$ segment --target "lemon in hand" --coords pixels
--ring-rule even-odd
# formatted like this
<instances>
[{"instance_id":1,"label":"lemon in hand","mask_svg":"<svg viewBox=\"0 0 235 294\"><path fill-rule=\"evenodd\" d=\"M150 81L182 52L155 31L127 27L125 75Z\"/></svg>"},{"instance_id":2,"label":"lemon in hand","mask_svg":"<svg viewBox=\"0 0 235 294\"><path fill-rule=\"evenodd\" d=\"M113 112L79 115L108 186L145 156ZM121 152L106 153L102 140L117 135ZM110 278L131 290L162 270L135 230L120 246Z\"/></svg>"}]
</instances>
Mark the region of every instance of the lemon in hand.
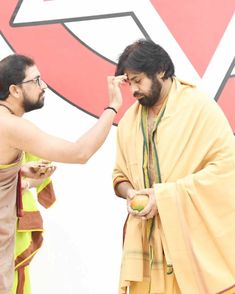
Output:
<instances>
[{"instance_id":1,"label":"lemon in hand","mask_svg":"<svg viewBox=\"0 0 235 294\"><path fill-rule=\"evenodd\" d=\"M138 195L134 196L130 203L130 207L134 210L136 210L140 212L141 211L144 209L148 202L149 198L147 195Z\"/></svg>"}]
</instances>

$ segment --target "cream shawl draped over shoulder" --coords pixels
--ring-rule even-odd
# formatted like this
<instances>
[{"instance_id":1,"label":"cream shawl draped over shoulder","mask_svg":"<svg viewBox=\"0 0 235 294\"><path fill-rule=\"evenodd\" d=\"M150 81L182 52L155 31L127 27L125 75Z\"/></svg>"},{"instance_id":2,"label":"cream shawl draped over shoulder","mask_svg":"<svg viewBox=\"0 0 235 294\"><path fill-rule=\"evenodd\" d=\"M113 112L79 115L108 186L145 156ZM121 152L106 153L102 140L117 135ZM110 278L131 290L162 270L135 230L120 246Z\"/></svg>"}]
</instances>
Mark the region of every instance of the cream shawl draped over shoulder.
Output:
<instances>
[{"instance_id":1,"label":"cream shawl draped over shoulder","mask_svg":"<svg viewBox=\"0 0 235 294\"><path fill-rule=\"evenodd\" d=\"M158 126L155 139L162 182L153 184L159 213L155 218L155 226L152 233L152 242L154 242L153 254L149 251L149 247L146 242L146 234L148 223L129 215L126 224L121 273L120 278L120 293L125 293L127 287L133 281L141 281L146 277L151 277L151 293L164 292L163 252L168 265L172 265L180 289L183 294L208 294L223 293L227 290L235 288L235 139L231 129L223 113L215 101L209 98L193 86L174 79L168 98L164 114ZM120 182L129 181L136 190L145 188L143 168L143 135L141 129L142 106L137 102L127 111L119 123L117 135L117 157L113 177L114 188Z\"/></svg>"}]
</instances>

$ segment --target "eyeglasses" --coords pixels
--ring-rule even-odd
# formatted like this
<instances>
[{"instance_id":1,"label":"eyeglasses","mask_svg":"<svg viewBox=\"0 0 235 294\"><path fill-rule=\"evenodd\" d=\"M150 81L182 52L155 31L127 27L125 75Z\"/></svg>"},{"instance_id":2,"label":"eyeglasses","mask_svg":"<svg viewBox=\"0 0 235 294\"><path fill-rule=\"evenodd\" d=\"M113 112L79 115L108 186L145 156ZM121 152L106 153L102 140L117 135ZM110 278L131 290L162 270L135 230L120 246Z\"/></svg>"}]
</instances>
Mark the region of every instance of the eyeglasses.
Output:
<instances>
[{"instance_id":1,"label":"eyeglasses","mask_svg":"<svg viewBox=\"0 0 235 294\"><path fill-rule=\"evenodd\" d=\"M20 82L19 84L18 82L18 85L26 83L33 82L39 86L41 88L42 88L43 82L43 81L39 76L35 78L30 80Z\"/></svg>"}]
</instances>

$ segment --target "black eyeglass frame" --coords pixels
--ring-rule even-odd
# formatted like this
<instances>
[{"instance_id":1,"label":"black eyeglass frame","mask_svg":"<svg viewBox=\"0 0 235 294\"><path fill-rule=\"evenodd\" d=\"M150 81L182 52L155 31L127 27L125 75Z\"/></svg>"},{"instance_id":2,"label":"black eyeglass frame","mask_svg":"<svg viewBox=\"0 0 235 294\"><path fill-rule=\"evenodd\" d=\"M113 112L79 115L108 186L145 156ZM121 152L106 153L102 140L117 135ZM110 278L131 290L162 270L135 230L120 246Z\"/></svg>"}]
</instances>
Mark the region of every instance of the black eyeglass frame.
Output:
<instances>
[{"instance_id":1,"label":"black eyeglass frame","mask_svg":"<svg viewBox=\"0 0 235 294\"><path fill-rule=\"evenodd\" d=\"M34 82L40 87L42 87L42 81L43 81L40 76L39 76L35 78L30 80L19 82L21 83L17 83L17 85L24 84L25 83Z\"/></svg>"}]
</instances>

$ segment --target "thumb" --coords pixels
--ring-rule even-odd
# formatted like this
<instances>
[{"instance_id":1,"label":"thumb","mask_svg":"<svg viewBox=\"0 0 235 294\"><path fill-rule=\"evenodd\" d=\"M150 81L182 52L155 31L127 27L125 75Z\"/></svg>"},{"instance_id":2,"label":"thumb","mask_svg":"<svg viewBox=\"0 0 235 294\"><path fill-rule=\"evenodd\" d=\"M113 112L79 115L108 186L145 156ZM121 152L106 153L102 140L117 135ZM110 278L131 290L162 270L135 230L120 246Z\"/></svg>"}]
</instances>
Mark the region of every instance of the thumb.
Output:
<instances>
[{"instance_id":1,"label":"thumb","mask_svg":"<svg viewBox=\"0 0 235 294\"><path fill-rule=\"evenodd\" d=\"M145 194L143 195L148 195L149 193L149 189L143 189L139 190L135 193L139 195L141 194L141 195Z\"/></svg>"},{"instance_id":2,"label":"thumb","mask_svg":"<svg viewBox=\"0 0 235 294\"><path fill-rule=\"evenodd\" d=\"M130 199L133 199L135 197L136 193L137 192L133 189L129 189L127 193L127 197Z\"/></svg>"}]
</instances>

